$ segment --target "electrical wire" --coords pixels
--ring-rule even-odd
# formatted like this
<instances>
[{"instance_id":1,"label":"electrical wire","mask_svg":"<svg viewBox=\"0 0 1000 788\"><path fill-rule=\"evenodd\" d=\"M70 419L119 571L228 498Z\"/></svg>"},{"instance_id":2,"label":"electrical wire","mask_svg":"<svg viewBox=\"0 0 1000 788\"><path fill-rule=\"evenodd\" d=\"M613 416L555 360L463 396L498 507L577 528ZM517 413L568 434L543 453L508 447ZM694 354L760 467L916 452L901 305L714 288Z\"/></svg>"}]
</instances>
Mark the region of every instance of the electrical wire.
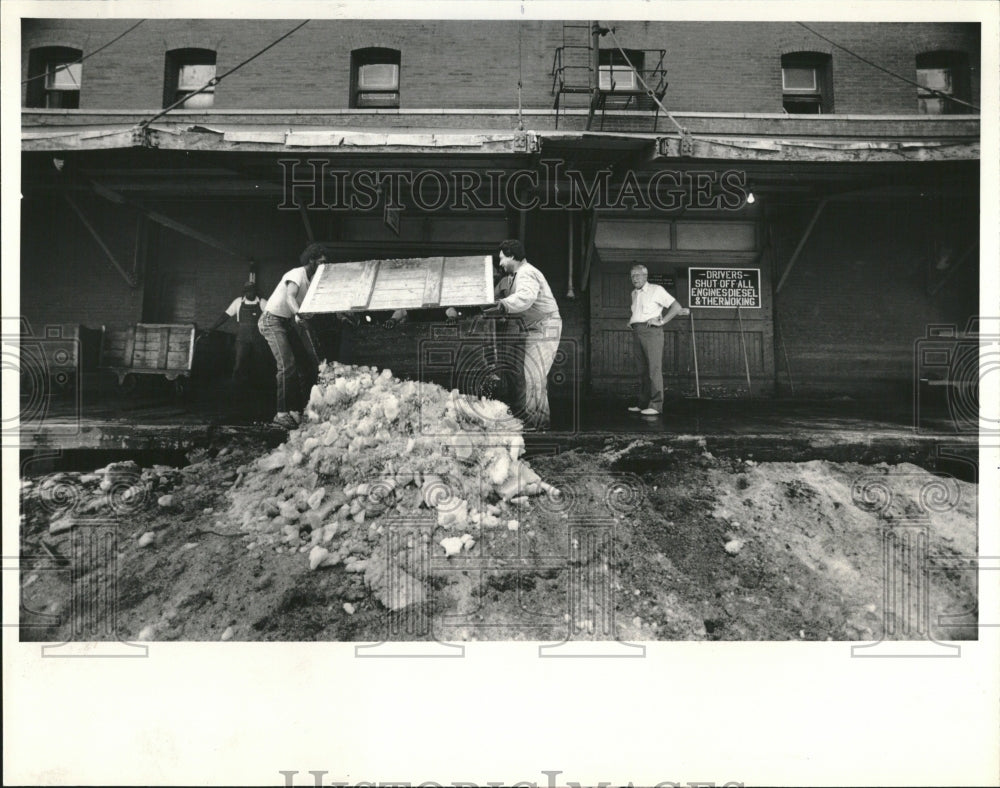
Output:
<instances>
[{"instance_id":1,"label":"electrical wire","mask_svg":"<svg viewBox=\"0 0 1000 788\"><path fill-rule=\"evenodd\" d=\"M943 92L925 87L917 82L883 67L869 60L825 36L802 22L795 23L826 42L876 69L940 98L945 99L980 112L980 108L971 103L962 100Z\"/></svg>"},{"instance_id":2,"label":"electrical wire","mask_svg":"<svg viewBox=\"0 0 1000 788\"><path fill-rule=\"evenodd\" d=\"M185 102L193 96L201 93L210 88L214 87L225 78L263 54L305 26L310 20L306 20L270 43L265 47L222 74L213 78L200 88L187 94L170 105L151 118L140 123L138 128L145 128L158 119Z\"/></svg>"},{"instance_id":3,"label":"electrical wire","mask_svg":"<svg viewBox=\"0 0 1000 788\"><path fill-rule=\"evenodd\" d=\"M78 64L97 54L118 41L126 35L130 33L145 21L145 19L141 19L135 24L113 39L97 49L89 53L70 63L61 64L59 65L66 66ZM47 71L21 81L21 85L29 83L33 81L48 76Z\"/></svg>"},{"instance_id":4,"label":"electrical wire","mask_svg":"<svg viewBox=\"0 0 1000 788\"><path fill-rule=\"evenodd\" d=\"M685 136L688 134L687 129L679 123L656 96L639 72L633 65L629 59L625 51L618 42L613 28L609 27L607 29L611 36L616 48L618 49L629 68L635 73L636 77L648 95L664 113L669 120L675 125L680 133Z\"/></svg>"},{"instance_id":5,"label":"electrical wire","mask_svg":"<svg viewBox=\"0 0 1000 788\"><path fill-rule=\"evenodd\" d=\"M518 130L523 132L524 128L522 110L523 65L522 46L522 29L523 21L518 21L518 81L517 85L518 93Z\"/></svg>"}]
</instances>

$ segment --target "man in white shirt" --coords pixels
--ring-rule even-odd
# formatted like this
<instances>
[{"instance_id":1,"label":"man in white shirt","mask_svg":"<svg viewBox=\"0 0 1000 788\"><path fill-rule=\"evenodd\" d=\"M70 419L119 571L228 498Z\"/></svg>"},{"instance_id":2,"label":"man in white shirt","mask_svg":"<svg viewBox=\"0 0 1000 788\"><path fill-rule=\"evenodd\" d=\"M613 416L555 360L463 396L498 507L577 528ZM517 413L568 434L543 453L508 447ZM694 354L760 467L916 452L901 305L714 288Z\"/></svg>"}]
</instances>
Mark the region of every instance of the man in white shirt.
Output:
<instances>
[{"instance_id":1,"label":"man in white shirt","mask_svg":"<svg viewBox=\"0 0 1000 788\"><path fill-rule=\"evenodd\" d=\"M235 361L231 379L235 386L234 397L239 400L236 404L256 413L262 404L259 394L269 361L268 347L259 330L258 323L267 304L266 300L258 296L255 283L249 280L244 286L242 296L235 299L208 330L216 331L232 317L236 323Z\"/></svg>"},{"instance_id":2,"label":"man in white shirt","mask_svg":"<svg viewBox=\"0 0 1000 788\"><path fill-rule=\"evenodd\" d=\"M505 240L499 246L500 268L506 273L513 274L513 288L509 295L498 299L495 307L485 310L483 314L501 315L506 314L517 315L522 321L526 330L523 367L524 381L524 408L515 408L515 416L520 414L528 430L546 430L550 428L550 409L547 394L547 375L553 363L560 342L562 323L557 304L544 275L526 260L523 246L519 240Z\"/></svg>"},{"instance_id":3,"label":"man in white shirt","mask_svg":"<svg viewBox=\"0 0 1000 788\"><path fill-rule=\"evenodd\" d=\"M236 354L232 380L238 384L246 384L253 375L253 368L259 365L260 360L259 355L262 344L266 348L258 327L259 319L267 305L266 300L258 296L255 283L247 282L244 286L242 296L234 299L224 312L208 330L216 331L231 318L235 318L237 326L236 337Z\"/></svg>"},{"instance_id":4,"label":"man in white shirt","mask_svg":"<svg viewBox=\"0 0 1000 788\"><path fill-rule=\"evenodd\" d=\"M319 265L326 262L325 251L321 244L309 244L300 256L300 266L285 273L269 299L259 322L259 331L268 343L276 361L277 409L274 423L287 429L294 429L301 421L301 411L307 401L315 373L315 363L298 332L299 309Z\"/></svg>"},{"instance_id":5,"label":"man in white shirt","mask_svg":"<svg viewBox=\"0 0 1000 788\"><path fill-rule=\"evenodd\" d=\"M664 395L662 364L664 341L663 326L677 315L688 313L663 287L648 282L648 268L638 263L631 268L630 275L633 286L631 297L631 315L629 323L633 333L635 347L642 367L640 375L640 403L629 407L629 411L646 416L656 416L662 414Z\"/></svg>"}]
</instances>

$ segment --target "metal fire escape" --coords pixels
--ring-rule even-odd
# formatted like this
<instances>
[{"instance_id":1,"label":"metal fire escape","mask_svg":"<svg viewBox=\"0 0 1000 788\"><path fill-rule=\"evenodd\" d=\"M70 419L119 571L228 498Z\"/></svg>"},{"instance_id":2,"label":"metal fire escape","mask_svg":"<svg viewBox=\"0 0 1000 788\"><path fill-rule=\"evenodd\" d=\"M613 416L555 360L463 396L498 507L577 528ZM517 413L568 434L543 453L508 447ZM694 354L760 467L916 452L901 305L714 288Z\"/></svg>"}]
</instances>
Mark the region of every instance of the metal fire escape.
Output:
<instances>
[{"instance_id":1,"label":"metal fire escape","mask_svg":"<svg viewBox=\"0 0 1000 788\"><path fill-rule=\"evenodd\" d=\"M657 130L659 111L667 86L664 49L638 50L626 50L616 47L601 49L599 40L613 30L602 26L597 21L586 23L565 23L562 30L562 45L555 49L552 68L555 122L558 129L560 110L566 102L564 98L575 94L589 97L586 130L591 130L595 116L600 110L603 130L606 109L625 109L653 111L654 116L653 131Z\"/></svg>"}]
</instances>

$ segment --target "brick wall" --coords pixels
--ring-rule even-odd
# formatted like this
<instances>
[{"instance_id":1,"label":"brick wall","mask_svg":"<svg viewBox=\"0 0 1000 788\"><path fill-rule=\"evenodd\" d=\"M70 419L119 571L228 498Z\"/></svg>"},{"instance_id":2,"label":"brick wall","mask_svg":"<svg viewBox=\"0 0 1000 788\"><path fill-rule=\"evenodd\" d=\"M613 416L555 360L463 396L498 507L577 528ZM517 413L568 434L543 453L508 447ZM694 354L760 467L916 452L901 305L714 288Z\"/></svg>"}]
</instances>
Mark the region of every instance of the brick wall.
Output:
<instances>
[{"instance_id":1,"label":"brick wall","mask_svg":"<svg viewBox=\"0 0 1000 788\"><path fill-rule=\"evenodd\" d=\"M401 50L401 108L516 108L518 74L523 78L522 106L546 110L553 105L551 68L555 49L564 41L561 22L453 21L316 20L221 83L215 92L217 109L306 109L347 108L349 101L350 51L376 45ZM880 72L837 49L793 23L663 22L615 21L617 41L626 48L665 48L669 85L664 103L671 110L717 112L781 112L780 54L802 50L828 52L832 57L835 112L842 113L916 114L916 88ZM295 20L148 20L129 35L83 64L82 109L154 109L162 105L165 51L186 46L215 49L220 74L291 29ZM864 57L913 80L917 53L937 49L954 49L969 52L974 101L979 93L979 26L974 24L903 24L815 23L814 28ZM88 53L110 40L132 24L127 20L24 20L21 71L26 71L28 50L38 46L71 46ZM614 46L609 36L602 39L601 47ZM571 34L581 43L582 30Z\"/></svg>"},{"instance_id":2,"label":"brick wall","mask_svg":"<svg viewBox=\"0 0 1000 788\"><path fill-rule=\"evenodd\" d=\"M21 203L21 310L37 334L47 324L78 323L97 329L105 322L128 323L140 320L143 288L132 289L111 265L100 248L64 200L53 197L24 199ZM96 201L78 198L78 202L118 261L127 268L131 268L135 228L135 214L120 215Z\"/></svg>"},{"instance_id":3,"label":"brick wall","mask_svg":"<svg viewBox=\"0 0 1000 788\"><path fill-rule=\"evenodd\" d=\"M934 292L930 292L945 274L933 268L932 244L942 227L954 226L949 218L943 221L933 206L911 203L828 204L776 300L776 374L779 390L788 393L788 377L780 343L783 336L795 392L870 393L889 388L908 388L912 382L914 344L926 335L927 325L937 323L957 324L960 330L978 309L978 267L975 253ZM783 271L810 215L806 211L795 223L779 222L774 227L778 243L777 267ZM965 249L974 239L979 206L970 203L964 211L970 224L967 232L959 232L955 251Z\"/></svg>"},{"instance_id":4,"label":"brick wall","mask_svg":"<svg viewBox=\"0 0 1000 788\"><path fill-rule=\"evenodd\" d=\"M166 228L152 227L147 271L140 273L138 287L130 288L77 217L61 199L37 197L22 202L21 306L33 327L54 323L78 323L98 329L103 324L123 325L143 321L152 322L169 319L169 307L163 303L163 280L192 282L185 296L194 307L189 317L200 326L209 326L240 292L248 274L248 262ZM157 211L246 251L258 261L258 279L260 294L268 296L284 271L295 266L306 241L299 214L275 211L274 206L247 202L221 202L203 203L188 201L184 203L149 203ZM131 270L136 232L136 211L100 200L77 198L82 209L120 264Z\"/></svg>"}]
</instances>

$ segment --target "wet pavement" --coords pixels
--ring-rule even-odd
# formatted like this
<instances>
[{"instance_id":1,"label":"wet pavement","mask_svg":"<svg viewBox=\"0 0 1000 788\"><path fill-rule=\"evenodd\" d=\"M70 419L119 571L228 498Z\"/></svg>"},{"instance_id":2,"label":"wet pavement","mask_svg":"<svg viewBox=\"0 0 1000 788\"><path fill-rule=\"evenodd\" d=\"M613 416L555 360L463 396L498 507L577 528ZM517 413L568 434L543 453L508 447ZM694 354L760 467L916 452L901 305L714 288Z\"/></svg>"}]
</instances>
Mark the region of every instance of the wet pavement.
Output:
<instances>
[{"instance_id":1,"label":"wet pavement","mask_svg":"<svg viewBox=\"0 0 1000 788\"><path fill-rule=\"evenodd\" d=\"M930 468L943 453L971 454L977 447L978 437L969 420L951 412L943 401L930 410L924 402L915 418L913 398L903 395L890 399L725 399L668 398L663 416L645 417L627 412L627 401L593 399L552 402L552 430L524 435L530 454L573 449L597 450L638 441L657 447L689 448L774 460L911 461ZM277 445L285 433L268 423L267 402L239 396L225 385L179 399L169 387L151 387L128 394L114 388L84 381L79 399L68 397L53 398L26 412L19 445L23 450L115 450L120 451L177 450L216 445L232 436L255 434Z\"/></svg>"}]
</instances>

